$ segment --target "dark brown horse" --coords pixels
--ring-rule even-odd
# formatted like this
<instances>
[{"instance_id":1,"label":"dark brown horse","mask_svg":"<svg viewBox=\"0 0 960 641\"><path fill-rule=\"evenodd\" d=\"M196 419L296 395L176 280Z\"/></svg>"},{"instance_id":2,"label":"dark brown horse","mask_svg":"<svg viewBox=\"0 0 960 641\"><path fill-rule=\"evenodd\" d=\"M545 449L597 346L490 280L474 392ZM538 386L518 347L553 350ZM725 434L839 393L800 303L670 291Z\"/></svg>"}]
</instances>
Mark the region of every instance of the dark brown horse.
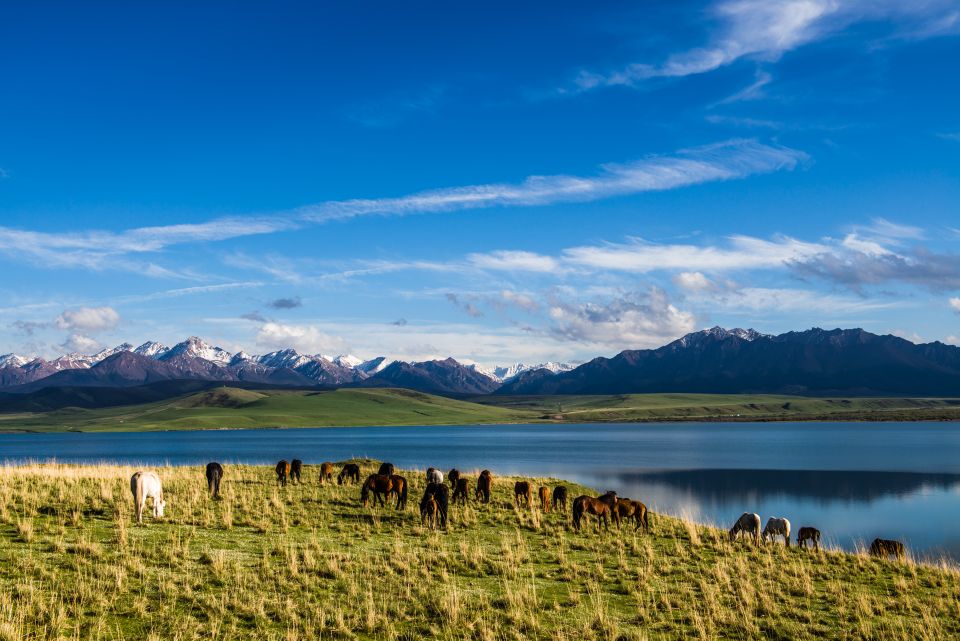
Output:
<instances>
[{"instance_id":1,"label":"dark brown horse","mask_svg":"<svg viewBox=\"0 0 960 641\"><path fill-rule=\"evenodd\" d=\"M289 474L291 482L297 484L301 484L301 476L303 464L300 459L293 459L290 464Z\"/></svg>"},{"instance_id":2,"label":"dark brown horse","mask_svg":"<svg viewBox=\"0 0 960 641\"><path fill-rule=\"evenodd\" d=\"M452 489L456 490L457 486L457 482L460 478L461 474L459 470L453 467L448 473L448 479L450 483Z\"/></svg>"},{"instance_id":3,"label":"dark brown horse","mask_svg":"<svg viewBox=\"0 0 960 641\"><path fill-rule=\"evenodd\" d=\"M530 483L526 481L517 481L514 488L515 500L515 504L519 507L522 503L527 507L531 507L532 503L532 489Z\"/></svg>"},{"instance_id":4,"label":"dark brown horse","mask_svg":"<svg viewBox=\"0 0 960 641\"><path fill-rule=\"evenodd\" d=\"M332 481L334 469L334 464L331 462L323 462L320 467L320 475L319 479L321 484L325 482Z\"/></svg>"},{"instance_id":5,"label":"dark brown horse","mask_svg":"<svg viewBox=\"0 0 960 641\"><path fill-rule=\"evenodd\" d=\"M395 474L395 468L393 464L388 462L384 462L379 466L378 474L388 476Z\"/></svg>"},{"instance_id":6,"label":"dark brown horse","mask_svg":"<svg viewBox=\"0 0 960 641\"><path fill-rule=\"evenodd\" d=\"M806 542L810 541L815 550L820 548L821 534L817 528L805 526L799 528L797 540L799 547L806 547Z\"/></svg>"},{"instance_id":7,"label":"dark brown horse","mask_svg":"<svg viewBox=\"0 0 960 641\"><path fill-rule=\"evenodd\" d=\"M342 485L346 482L360 482L360 467L356 464L348 463L344 465L337 478L338 485Z\"/></svg>"},{"instance_id":8,"label":"dark brown horse","mask_svg":"<svg viewBox=\"0 0 960 641\"><path fill-rule=\"evenodd\" d=\"M567 510L567 504L568 492L566 487L561 485L557 487L553 490L552 501L552 507L555 512L558 508L565 514Z\"/></svg>"},{"instance_id":9,"label":"dark brown horse","mask_svg":"<svg viewBox=\"0 0 960 641\"><path fill-rule=\"evenodd\" d=\"M875 557L886 558L892 555L896 556L897 560L902 560L905 555L905 547L902 542L894 540L886 540L877 538L871 543L870 550L870 554Z\"/></svg>"},{"instance_id":10,"label":"dark brown horse","mask_svg":"<svg viewBox=\"0 0 960 641\"><path fill-rule=\"evenodd\" d=\"M219 493L220 483L223 476L223 468L221 464L217 462L211 462L206 465L205 473L208 484L208 488L211 498L219 498Z\"/></svg>"},{"instance_id":11,"label":"dark brown horse","mask_svg":"<svg viewBox=\"0 0 960 641\"><path fill-rule=\"evenodd\" d=\"M617 502L618 498L616 492L611 490L598 497L598 500L602 501L609 506L611 519L619 529L620 524L620 517L619 512L617 509Z\"/></svg>"},{"instance_id":12,"label":"dark brown horse","mask_svg":"<svg viewBox=\"0 0 960 641\"><path fill-rule=\"evenodd\" d=\"M466 505L468 501L469 483L468 479L459 476L451 500L455 505L459 499L462 504Z\"/></svg>"},{"instance_id":13,"label":"dark brown horse","mask_svg":"<svg viewBox=\"0 0 960 641\"><path fill-rule=\"evenodd\" d=\"M445 484L441 483L428 483L420 504L421 519L432 517L430 524L431 529L439 527L446 529L447 525L447 520L449 497L449 490Z\"/></svg>"},{"instance_id":14,"label":"dark brown horse","mask_svg":"<svg viewBox=\"0 0 960 641\"><path fill-rule=\"evenodd\" d=\"M592 514L597 516L597 528L599 532L601 523L605 529L609 531L609 526L608 519L612 512L610 504L601 499L585 495L582 495L573 500L572 510L573 526L576 531L580 531L581 523L582 519L585 514Z\"/></svg>"},{"instance_id":15,"label":"dark brown horse","mask_svg":"<svg viewBox=\"0 0 960 641\"><path fill-rule=\"evenodd\" d=\"M369 498L372 491L373 497L373 504L375 508L378 502L381 506L385 506L385 499L392 491L394 486L391 476L378 474L371 474L362 485L361 494L361 500L364 508L368 506Z\"/></svg>"},{"instance_id":16,"label":"dark brown horse","mask_svg":"<svg viewBox=\"0 0 960 641\"><path fill-rule=\"evenodd\" d=\"M408 484L406 478L395 474L390 476L390 478L392 485L390 492L396 495L397 500L396 505L396 510L404 510L406 507L408 491Z\"/></svg>"},{"instance_id":17,"label":"dark brown horse","mask_svg":"<svg viewBox=\"0 0 960 641\"><path fill-rule=\"evenodd\" d=\"M281 487L285 487L290 473L291 467L290 463L285 460L281 460L276 465L275 470L278 482Z\"/></svg>"},{"instance_id":18,"label":"dark brown horse","mask_svg":"<svg viewBox=\"0 0 960 641\"><path fill-rule=\"evenodd\" d=\"M545 486L541 486L538 491L539 498L541 506L541 510L545 513L549 513L550 509L551 494L549 488Z\"/></svg>"},{"instance_id":19,"label":"dark brown horse","mask_svg":"<svg viewBox=\"0 0 960 641\"><path fill-rule=\"evenodd\" d=\"M488 470L483 470L479 476L475 492L475 497L483 503L489 503L491 495L493 479L492 473Z\"/></svg>"},{"instance_id":20,"label":"dark brown horse","mask_svg":"<svg viewBox=\"0 0 960 641\"><path fill-rule=\"evenodd\" d=\"M645 533L649 532L648 513L647 507L641 502L631 500L627 498L617 498L616 509L618 520L629 519L633 519L635 523L635 530L639 530L642 526Z\"/></svg>"}]
</instances>

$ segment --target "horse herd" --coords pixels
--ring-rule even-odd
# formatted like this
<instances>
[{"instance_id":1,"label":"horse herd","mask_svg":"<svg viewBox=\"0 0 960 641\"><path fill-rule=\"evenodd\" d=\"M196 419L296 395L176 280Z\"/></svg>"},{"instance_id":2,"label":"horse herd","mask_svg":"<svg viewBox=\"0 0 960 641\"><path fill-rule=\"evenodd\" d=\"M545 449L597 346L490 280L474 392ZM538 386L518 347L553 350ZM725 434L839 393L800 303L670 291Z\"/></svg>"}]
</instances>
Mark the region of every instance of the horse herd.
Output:
<instances>
[{"instance_id":1,"label":"horse herd","mask_svg":"<svg viewBox=\"0 0 960 641\"><path fill-rule=\"evenodd\" d=\"M600 496L581 495L572 500L572 523L574 530L580 531L584 515L596 516L596 528L609 530L609 521L620 527L623 521L632 522L635 530L649 531L649 511L644 503L617 496L617 492L609 491ZM431 528L446 528L449 504L468 504L471 481L457 469L451 469L446 476L451 488L444 483L444 474L432 466L426 472L427 484L419 505L421 522ZM364 507L379 505L386 507L386 501L395 499L395 510L406 510L409 485L405 477L396 474L393 463L383 462L375 475L371 473L361 485L360 501ZM759 514L744 512L728 531L731 542L739 537L752 538L756 545L782 537L786 546L790 547L791 523L787 518L771 517L761 531L761 519ZM136 522L141 523L147 499L152 497L154 517L163 517L165 503L160 477L154 471L138 471L131 477L130 485L134 500ZM539 486L536 493L542 512L567 512L568 490L564 485L552 488ZM281 487L302 483L303 462L299 459L280 460L275 467L277 482ZM869 548L871 555L886 558L892 555L899 560L906 556L903 542L876 538ZM481 503L490 503L494 476L489 470L483 470L476 479L472 497ZM205 474L211 498L219 498L224 469L218 461L206 464ZM514 485L514 504L518 507L534 507L534 488L529 481L516 481ZM797 533L797 543L801 548L809 544L816 550L820 550L821 534L817 527L803 526ZM360 483L361 468L354 463L345 463L336 478L338 485ZM320 484L332 482L335 465L331 461L320 464Z\"/></svg>"}]
</instances>

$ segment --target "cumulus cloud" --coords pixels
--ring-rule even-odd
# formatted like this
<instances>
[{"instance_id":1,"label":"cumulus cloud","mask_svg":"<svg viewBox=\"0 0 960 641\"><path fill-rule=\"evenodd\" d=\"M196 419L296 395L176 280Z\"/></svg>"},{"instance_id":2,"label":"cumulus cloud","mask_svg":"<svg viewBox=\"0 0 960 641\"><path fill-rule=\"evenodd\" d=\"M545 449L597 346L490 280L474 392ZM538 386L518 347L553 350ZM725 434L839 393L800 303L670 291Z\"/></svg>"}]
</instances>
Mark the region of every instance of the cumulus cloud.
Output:
<instances>
[{"instance_id":1,"label":"cumulus cloud","mask_svg":"<svg viewBox=\"0 0 960 641\"><path fill-rule=\"evenodd\" d=\"M70 353L75 353L88 354L99 350L100 346L99 342L92 338L81 334L71 334L64 343L59 346L63 351Z\"/></svg>"},{"instance_id":2,"label":"cumulus cloud","mask_svg":"<svg viewBox=\"0 0 960 641\"><path fill-rule=\"evenodd\" d=\"M302 306L302 302L300 296L295 296L293 297L277 298L267 304L274 309L294 309Z\"/></svg>"},{"instance_id":3,"label":"cumulus cloud","mask_svg":"<svg viewBox=\"0 0 960 641\"><path fill-rule=\"evenodd\" d=\"M573 341L611 346L617 349L655 347L695 330L695 316L691 313L677 308L662 289L654 287L645 292L628 292L619 297L599 303L576 303L555 301L548 310L552 325L548 332L555 337Z\"/></svg>"},{"instance_id":4,"label":"cumulus cloud","mask_svg":"<svg viewBox=\"0 0 960 641\"><path fill-rule=\"evenodd\" d=\"M82 307L62 312L54 322L56 327L63 330L74 330L82 332L93 332L109 330L115 328L120 320L120 316L112 307Z\"/></svg>"},{"instance_id":5,"label":"cumulus cloud","mask_svg":"<svg viewBox=\"0 0 960 641\"><path fill-rule=\"evenodd\" d=\"M948 302L950 306L956 313L960 314L960 297L951 297Z\"/></svg>"},{"instance_id":6,"label":"cumulus cloud","mask_svg":"<svg viewBox=\"0 0 960 641\"><path fill-rule=\"evenodd\" d=\"M300 352L309 353L343 353L349 351L346 342L341 338L327 334L314 325L287 324L275 322L266 322L260 328L256 337L256 342L259 347L267 349L282 349L292 347Z\"/></svg>"},{"instance_id":7,"label":"cumulus cloud","mask_svg":"<svg viewBox=\"0 0 960 641\"><path fill-rule=\"evenodd\" d=\"M674 284L682 289L694 292L708 290L714 288L714 283L700 272L680 272L673 277Z\"/></svg>"}]
</instances>

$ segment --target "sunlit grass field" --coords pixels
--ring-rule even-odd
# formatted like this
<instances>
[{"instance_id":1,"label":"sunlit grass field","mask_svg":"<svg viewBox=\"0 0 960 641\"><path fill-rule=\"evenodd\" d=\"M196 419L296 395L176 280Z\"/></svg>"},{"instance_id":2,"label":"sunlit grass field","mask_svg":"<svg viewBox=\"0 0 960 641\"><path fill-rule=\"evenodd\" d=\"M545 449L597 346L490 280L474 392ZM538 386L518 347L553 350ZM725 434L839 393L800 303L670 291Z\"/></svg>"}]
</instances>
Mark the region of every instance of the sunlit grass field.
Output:
<instances>
[{"instance_id":1,"label":"sunlit grass field","mask_svg":"<svg viewBox=\"0 0 960 641\"><path fill-rule=\"evenodd\" d=\"M148 504L144 526L134 526L129 480L133 467L33 465L0 468L0 639L490 639L947 639L960 637L960 574L954 567L876 560L863 555L728 542L725 531L655 514L650 535L625 528L597 534L591 520L580 534L573 531L566 515L513 505L513 478L495 477L493 502L452 507L448 531L432 531L420 524L417 505L425 484L422 471L401 471L412 484L407 510L360 507L358 486L319 485L318 466L306 466L303 485L277 488L273 468L229 465L222 486L222 500L210 500L200 468L159 468L167 499L166 517L154 520ZM567 483L572 497L589 490ZM363 475L375 470L375 462L363 461ZM528 479L554 488L559 480Z\"/></svg>"}]
</instances>

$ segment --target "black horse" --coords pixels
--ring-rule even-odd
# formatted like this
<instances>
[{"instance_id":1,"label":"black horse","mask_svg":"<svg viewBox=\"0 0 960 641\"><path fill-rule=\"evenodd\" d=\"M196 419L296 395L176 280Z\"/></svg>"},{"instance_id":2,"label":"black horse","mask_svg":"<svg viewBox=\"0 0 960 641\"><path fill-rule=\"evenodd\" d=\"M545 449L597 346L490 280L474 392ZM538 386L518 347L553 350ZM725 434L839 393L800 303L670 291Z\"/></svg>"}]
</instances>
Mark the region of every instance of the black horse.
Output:
<instances>
[{"instance_id":1,"label":"black horse","mask_svg":"<svg viewBox=\"0 0 960 641\"><path fill-rule=\"evenodd\" d=\"M342 485L346 482L360 482L360 469L358 465L353 463L346 463L343 467L337 477L338 485Z\"/></svg>"},{"instance_id":2,"label":"black horse","mask_svg":"<svg viewBox=\"0 0 960 641\"><path fill-rule=\"evenodd\" d=\"M453 467L448 473L447 477L450 483L452 489L456 490L458 480L462 476L459 470Z\"/></svg>"},{"instance_id":3,"label":"black horse","mask_svg":"<svg viewBox=\"0 0 960 641\"><path fill-rule=\"evenodd\" d=\"M421 515L429 512L429 503L434 500L438 508L437 514L440 528L447 529L447 517L449 501L449 489L444 483L429 483L426 487L425 491L420 503Z\"/></svg>"},{"instance_id":4,"label":"black horse","mask_svg":"<svg viewBox=\"0 0 960 641\"><path fill-rule=\"evenodd\" d=\"M221 464L217 462L209 462L206 466L206 470L205 472L208 485L208 490L212 498L219 498L219 493L220 483L223 476L223 468Z\"/></svg>"},{"instance_id":5,"label":"black horse","mask_svg":"<svg viewBox=\"0 0 960 641\"><path fill-rule=\"evenodd\" d=\"M395 474L395 468L393 464L388 462L383 462L378 471L378 475L391 476Z\"/></svg>"},{"instance_id":6,"label":"black horse","mask_svg":"<svg viewBox=\"0 0 960 641\"><path fill-rule=\"evenodd\" d=\"M292 459L290 467L290 480L296 484L301 484L301 476L303 464L301 459Z\"/></svg>"}]
</instances>

